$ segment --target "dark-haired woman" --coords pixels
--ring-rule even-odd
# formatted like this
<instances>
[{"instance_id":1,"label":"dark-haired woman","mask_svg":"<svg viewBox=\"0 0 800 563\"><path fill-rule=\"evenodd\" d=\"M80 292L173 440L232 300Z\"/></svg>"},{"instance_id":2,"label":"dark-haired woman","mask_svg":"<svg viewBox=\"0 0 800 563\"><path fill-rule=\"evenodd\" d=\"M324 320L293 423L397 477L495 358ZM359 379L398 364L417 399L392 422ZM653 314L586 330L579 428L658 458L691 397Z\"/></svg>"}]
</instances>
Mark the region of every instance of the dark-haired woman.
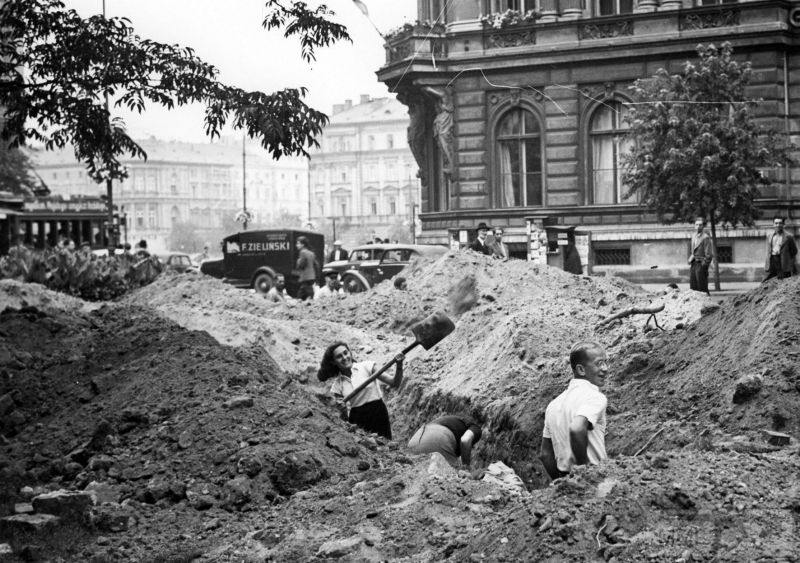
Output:
<instances>
[{"instance_id":1,"label":"dark-haired woman","mask_svg":"<svg viewBox=\"0 0 800 563\"><path fill-rule=\"evenodd\" d=\"M380 381L392 387L400 386L403 376L403 354L397 354L395 375L380 374L377 379L371 382L348 402L347 420L365 430L391 439L391 429L388 411L384 402ZM321 382L332 380L331 394L340 399L348 395L376 371L375 363L371 361L354 362L350 347L345 342L337 342L327 347L317 376Z\"/></svg>"}]
</instances>

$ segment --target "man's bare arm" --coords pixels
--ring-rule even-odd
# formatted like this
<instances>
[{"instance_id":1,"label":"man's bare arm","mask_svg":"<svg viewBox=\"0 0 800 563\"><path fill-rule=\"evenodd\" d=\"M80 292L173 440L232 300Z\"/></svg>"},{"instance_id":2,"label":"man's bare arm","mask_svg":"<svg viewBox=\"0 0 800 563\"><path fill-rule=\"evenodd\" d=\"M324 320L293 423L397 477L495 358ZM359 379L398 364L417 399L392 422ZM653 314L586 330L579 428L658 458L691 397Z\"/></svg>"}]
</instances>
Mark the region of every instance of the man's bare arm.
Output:
<instances>
[{"instance_id":1,"label":"man's bare arm","mask_svg":"<svg viewBox=\"0 0 800 563\"><path fill-rule=\"evenodd\" d=\"M540 459L544 467L551 479L555 479L563 475L562 473L558 468L555 454L551 438L544 438L543 436L540 447Z\"/></svg>"},{"instance_id":2,"label":"man's bare arm","mask_svg":"<svg viewBox=\"0 0 800 563\"><path fill-rule=\"evenodd\" d=\"M471 452L473 445L474 434L472 430L467 430L462 436L460 442L460 455L463 466L469 467L471 460Z\"/></svg>"},{"instance_id":3,"label":"man's bare arm","mask_svg":"<svg viewBox=\"0 0 800 563\"><path fill-rule=\"evenodd\" d=\"M587 453L588 443L588 431L593 427L586 417L579 415L571 423L569 429L571 451L575 460L576 465L584 465L589 462Z\"/></svg>"}]
</instances>

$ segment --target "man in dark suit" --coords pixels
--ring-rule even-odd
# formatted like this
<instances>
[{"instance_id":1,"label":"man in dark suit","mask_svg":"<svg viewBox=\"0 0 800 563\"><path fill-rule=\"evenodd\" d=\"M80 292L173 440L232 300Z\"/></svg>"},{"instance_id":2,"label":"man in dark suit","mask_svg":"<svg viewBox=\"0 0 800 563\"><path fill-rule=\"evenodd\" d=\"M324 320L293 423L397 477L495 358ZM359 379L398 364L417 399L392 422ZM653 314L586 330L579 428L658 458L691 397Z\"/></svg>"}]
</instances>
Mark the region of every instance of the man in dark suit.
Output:
<instances>
[{"instance_id":1,"label":"man in dark suit","mask_svg":"<svg viewBox=\"0 0 800 563\"><path fill-rule=\"evenodd\" d=\"M493 248L487 244L487 239L489 228L485 222L480 222L476 229L477 233L477 237L471 244L469 248L472 250L485 255L493 255Z\"/></svg>"},{"instance_id":2,"label":"man in dark suit","mask_svg":"<svg viewBox=\"0 0 800 563\"><path fill-rule=\"evenodd\" d=\"M347 251L342 248L342 240L336 240L333 244L333 249L330 253L328 257L328 262L331 262L343 260L347 260L349 255Z\"/></svg>"},{"instance_id":3,"label":"man in dark suit","mask_svg":"<svg viewBox=\"0 0 800 563\"><path fill-rule=\"evenodd\" d=\"M796 243L792 235L784 231L785 221L783 217L776 216L773 221L774 227L774 231L767 239L767 248L765 266L766 276L763 281L766 281L774 277L781 279L790 277L796 273L795 260L798 252Z\"/></svg>"}]
</instances>

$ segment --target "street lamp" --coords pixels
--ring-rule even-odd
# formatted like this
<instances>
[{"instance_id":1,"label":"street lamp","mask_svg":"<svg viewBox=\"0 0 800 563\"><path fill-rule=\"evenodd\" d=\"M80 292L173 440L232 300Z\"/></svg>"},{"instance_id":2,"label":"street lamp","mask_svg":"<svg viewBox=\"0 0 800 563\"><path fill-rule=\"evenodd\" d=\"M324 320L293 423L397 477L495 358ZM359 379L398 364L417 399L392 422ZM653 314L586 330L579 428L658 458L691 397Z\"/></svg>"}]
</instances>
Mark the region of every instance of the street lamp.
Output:
<instances>
[{"instance_id":1,"label":"street lamp","mask_svg":"<svg viewBox=\"0 0 800 563\"><path fill-rule=\"evenodd\" d=\"M242 185L243 205L243 230L247 231L248 219L247 205L246 188L246 149L245 145L246 137L243 133L242 147L243 181Z\"/></svg>"}]
</instances>

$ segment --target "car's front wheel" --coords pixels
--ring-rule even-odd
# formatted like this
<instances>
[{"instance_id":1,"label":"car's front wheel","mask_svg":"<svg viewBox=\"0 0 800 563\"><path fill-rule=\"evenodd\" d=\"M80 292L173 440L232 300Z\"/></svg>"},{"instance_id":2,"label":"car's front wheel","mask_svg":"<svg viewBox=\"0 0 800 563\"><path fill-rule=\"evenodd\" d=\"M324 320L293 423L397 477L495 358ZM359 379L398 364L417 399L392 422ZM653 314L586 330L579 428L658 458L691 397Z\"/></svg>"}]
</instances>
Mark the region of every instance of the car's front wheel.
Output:
<instances>
[{"instance_id":1,"label":"car's front wheel","mask_svg":"<svg viewBox=\"0 0 800 563\"><path fill-rule=\"evenodd\" d=\"M273 287L274 283L273 277L267 273L261 273L254 278L253 286L256 292L261 294L265 294Z\"/></svg>"},{"instance_id":2,"label":"car's front wheel","mask_svg":"<svg viewBox=\"0 0 800 563\"><path fill-rule=\"evenodd\" d=\"M368 289L365 285L361 280L354 276L345 276L343 279L343 288L345 292L350 293L358 293L366 291Z\"/></svg>"}]
</instances>

